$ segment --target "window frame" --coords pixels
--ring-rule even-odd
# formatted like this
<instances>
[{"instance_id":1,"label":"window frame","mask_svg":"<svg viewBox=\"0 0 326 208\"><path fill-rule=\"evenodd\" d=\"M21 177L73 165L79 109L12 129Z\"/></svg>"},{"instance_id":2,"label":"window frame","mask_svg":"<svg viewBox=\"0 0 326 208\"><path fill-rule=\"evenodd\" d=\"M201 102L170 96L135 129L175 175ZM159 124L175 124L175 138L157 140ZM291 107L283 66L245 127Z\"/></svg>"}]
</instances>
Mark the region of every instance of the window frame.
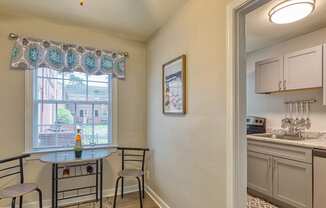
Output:
<instances>
[{"instance_id":1,"label":"window frame","mask_svg":"<svg viewBox=\"0 0 326 208\"><path fill-rule=\"evenodd\" d=\"M25 152L30 153L41 153L46 152L61 151L69 149L72 149L72 147L68 148L58 148L38 149L40 150L33 149L33 138L37 137L37 132L33 130L36 128L35 123L33 120L37 114L34 109L35 109L33 105L38 105L37 101L34 101L34 96L37 93L34 79L36 78L36 70L26 70L25 73ZM112 140L111 144L100 145L96 145L95 148L104 148L117 147L118 139L118 83L117 79L113 78L112 81Z\"/></svg>"}]
</instances>

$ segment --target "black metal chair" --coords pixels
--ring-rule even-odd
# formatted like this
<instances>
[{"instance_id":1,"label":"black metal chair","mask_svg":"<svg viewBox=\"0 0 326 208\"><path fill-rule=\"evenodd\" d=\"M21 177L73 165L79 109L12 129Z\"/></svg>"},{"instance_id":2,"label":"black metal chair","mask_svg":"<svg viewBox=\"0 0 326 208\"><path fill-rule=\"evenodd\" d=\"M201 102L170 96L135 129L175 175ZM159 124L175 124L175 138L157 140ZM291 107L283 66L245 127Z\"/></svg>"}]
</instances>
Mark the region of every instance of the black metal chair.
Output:
<instances>
[{"instance_id":1,"label":"black metal chair","mask_svg":"<svg viewBox=\"0 0 326 208\"><path fill-rule=\"evenodd\" d=\"M121 151L122 161L122 170L118 173L119 176L116 181L115 193L113 207L114 208L116 207L116 201L119 183L120 179L121 181L121 198L123 198L124 192L124 178L133 177L137 179L138 183L139 192L140 206L141 208L143 207L143 203L142 199L145 198L145 175L144 171L145 163L145 158L146 152L150 150L147 148L141 148L121 147L116 148ZM141 167L138 169L132 168L134 169L129 169L124 166L126 166L126 162L135 162L140 163Z\"/></svg>"},{"instance_id":2,"label":"black metal chair","mask_svg":"<svg viewBox=\"0 0 326 208\"><path fill-rule=\"evenodd\" d=\"M18 184L6 187L7 188L0 189L0 200L2 199L6 199L10 198L12 199L11 208L15 208L16 202L16 198L20 197L19 198L19 207L22 208L23 198L24 195L34 191L37 191L39 195L39 207L42 208L42 193L40 189L38 188L37 184L31 183L24 183L23 159L28 157L31 155L27 154L23 154L23 155L18 156L0 160L0 165L3 166L0 170L0 179L15 175L20 175L20 184Z\"/></svg>"}]
</instances>

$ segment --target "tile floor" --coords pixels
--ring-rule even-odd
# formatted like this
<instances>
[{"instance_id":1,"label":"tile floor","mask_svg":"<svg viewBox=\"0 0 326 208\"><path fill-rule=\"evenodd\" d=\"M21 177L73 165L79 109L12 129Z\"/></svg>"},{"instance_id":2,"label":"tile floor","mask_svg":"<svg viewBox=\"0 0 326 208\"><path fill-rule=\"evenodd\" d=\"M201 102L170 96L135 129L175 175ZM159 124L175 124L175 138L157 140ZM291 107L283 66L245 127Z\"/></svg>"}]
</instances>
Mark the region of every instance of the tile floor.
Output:
<instances>
[{"instance_id":1,"label":"tile floor","mask_svg":"<svg viewBox=\"0 0 326 208\"><path fill-rule=\"evenodd\" d=\"M248 195L248 197L247 208L279 208L277 207L276 206L269 203L259 198L251 196L252 195Z\"/></svg>"}]
</instances>

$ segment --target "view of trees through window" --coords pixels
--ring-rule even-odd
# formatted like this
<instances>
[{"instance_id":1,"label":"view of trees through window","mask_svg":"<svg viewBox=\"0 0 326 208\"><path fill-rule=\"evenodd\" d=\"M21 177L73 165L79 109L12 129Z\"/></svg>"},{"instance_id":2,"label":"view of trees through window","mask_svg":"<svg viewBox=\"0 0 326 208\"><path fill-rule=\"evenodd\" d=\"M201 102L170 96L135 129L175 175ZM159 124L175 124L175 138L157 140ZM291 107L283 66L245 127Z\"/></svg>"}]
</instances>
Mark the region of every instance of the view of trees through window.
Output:
<instances>
[{"instance_id":1,"label":"view of trees through window","mask_svg":"<svg viewBox=\"0 0 326 208\"><path fill-rule=\"evenodd\" d=\"M34 79L35 88L34 103L34 112L37 112L33 119L33 148L62 148L74 145L74 137L77 128L82 128L83 141L84 145L97 145L110 144L112 140L112 75L102 75L98 76L77 72L66 72L64 73L45 68L39 68L35 74Z\"/></svg>"}]
</instances>

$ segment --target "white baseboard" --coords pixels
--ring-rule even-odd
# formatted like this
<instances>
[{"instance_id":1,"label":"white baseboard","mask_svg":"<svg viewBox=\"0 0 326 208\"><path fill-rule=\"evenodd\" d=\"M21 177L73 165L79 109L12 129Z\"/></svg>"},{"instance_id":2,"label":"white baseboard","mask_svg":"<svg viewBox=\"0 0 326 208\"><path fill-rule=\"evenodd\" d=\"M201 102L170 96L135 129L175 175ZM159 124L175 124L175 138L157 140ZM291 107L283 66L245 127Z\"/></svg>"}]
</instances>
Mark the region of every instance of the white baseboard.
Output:
<instances>
[{"instance_id":1,"label":"white baseboard","mask_svg":"<svg viewBox=\"0 0 326 208\"><path fill-rule=\"evenodd\" d=\"M138 187L137 185L134 185L130 186L125 186L124 189L124 193L128 194L129 193L136 192L138 191ZM113 197L115 189L113 188L111 189L107 189L103 190L103 196L104 198L109 197ZM34 202L32 202L24 204L24 208L38 208L38 202L36 201ZM70 199L72 200L67 200L63 203L59 204L61 206L66 206L71 204L75 204L77 199ZM43 200L43 208L51 208L51 200L49 199L47 200ZM83 202L88 201L94 199L94 196L85 196L87 197L82 197L82 199L79 199L79 202ZM120 195L120 191L119 190L118 195Z\"/></svg>"},{"instance_id":2,"label":"white baseboard","mask_svg":"<svg viewBox=\"0 0 326 208\"><path fill-rule=\"evenodd\" d=\"M158 195L148 186L146 186L145 190L146 192L157 205L161 208L170 208L164 200ZM138 187L137 185L134 185L130 186L126 186L124 192L125 194L136 192L138 191ZM111 189L105 189L103 192L103 197L113 197L115 189L113 188ZM34 202L32 202L24 204L24 208L38 208L38 202L36 201ZM43 207L46 208L51 208L51 200L43 200ZM66 200L65 203L59 204L60 205L68 205L73 204L77 202L76 199L72 199L70 200ZM87 197L83 197L81 201L80 199L79 202L88 201L94 198L91 197L93 196L89 196ZM118 195L120 195L120 191L119 190Z\"/></svg>"},{"instance_id":3,"label":"white baseboard","mask_svg":"<svg viewBox=\"0 0 326 208\"><path fill-rule=\"evenodd\" d=\"M147 185L145 189L146 191L146 192L152 199L160 208L170 208L166 202L157 194L148 186Z\"/></svg>"}]
</instances>

